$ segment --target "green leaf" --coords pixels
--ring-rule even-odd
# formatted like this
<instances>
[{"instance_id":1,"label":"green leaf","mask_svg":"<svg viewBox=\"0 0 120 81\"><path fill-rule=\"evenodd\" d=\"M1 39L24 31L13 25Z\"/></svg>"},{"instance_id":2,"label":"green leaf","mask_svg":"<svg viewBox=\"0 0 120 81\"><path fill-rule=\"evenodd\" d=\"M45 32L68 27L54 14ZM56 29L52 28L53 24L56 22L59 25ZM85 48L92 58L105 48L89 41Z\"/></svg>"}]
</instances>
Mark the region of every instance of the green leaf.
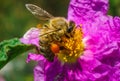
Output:
<instances>
[{"instance_id":1,"label":"green leaf","mask_svg":"<svg viewBox=\"0 0 120 81\"><path fill-rule=\"evenodd\" d=\"M19 55L22 54L22 53L32 49L36 47L32 45L28 45L21 43L19 39L18 38L14 38L14 39L2 41L0 44L0 69L6 64L14 58Z\"/></svg>"}]
</instances>

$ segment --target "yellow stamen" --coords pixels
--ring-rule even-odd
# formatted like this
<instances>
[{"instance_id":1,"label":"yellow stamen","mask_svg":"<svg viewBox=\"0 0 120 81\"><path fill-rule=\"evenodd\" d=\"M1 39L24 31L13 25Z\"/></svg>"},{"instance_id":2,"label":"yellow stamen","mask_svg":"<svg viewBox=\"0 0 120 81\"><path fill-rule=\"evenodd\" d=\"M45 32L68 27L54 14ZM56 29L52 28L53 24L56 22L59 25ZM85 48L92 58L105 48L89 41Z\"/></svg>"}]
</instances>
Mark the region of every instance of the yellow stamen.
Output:
<instances>
[{"instance_id":1,"label":"yellow stamen","mask_svg":"<svg viewBox=\"0 0 120 81\"><path fill-rule=\"evenodd\" d=\"M81 56L79 55L82 55L84 48L84 46L82 42L83 35L82 30L81 26L80 28L76 28L74 34L73 33L72 37L68 38L64 36L63 38L62 36L62 41L63 41L61 45L62 46L66 49L60 50L60 52L58 54L58 59L63 62L73 63L77 61L76 60Z\"/></svg>"}]
</instances>

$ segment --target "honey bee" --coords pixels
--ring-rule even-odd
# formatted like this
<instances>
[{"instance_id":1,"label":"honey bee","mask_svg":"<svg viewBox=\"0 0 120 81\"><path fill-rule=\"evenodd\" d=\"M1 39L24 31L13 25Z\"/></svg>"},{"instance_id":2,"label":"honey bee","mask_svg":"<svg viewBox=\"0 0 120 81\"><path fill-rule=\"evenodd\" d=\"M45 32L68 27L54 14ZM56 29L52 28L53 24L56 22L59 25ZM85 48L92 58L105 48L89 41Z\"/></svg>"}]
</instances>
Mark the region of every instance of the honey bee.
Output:
<instances>
[{"instance_id":1,"label":"honey bee","mask_svg":"<svg viewBox=\"0 0 120 81\"><path fill-rule=\"evenodd\" d=\"M43 54L49 61L53 61L54 59L55 53L60 52L58 51L63 49L61 45L60 47L60 42L62 42L62 37L65 36L69 38L71 35L72 37L72 33L74 33L75 25L76 24L72 21L68 21L63 17L55 17L48 13L48 12L37 6L32 4L26 4L26 7L31 13L42 21L45 21L44 25L43 23L42 26L40 28L40 36L39 34L40 42L39 40L40 47L39 52Z\"/></svg>"}]
</instances>

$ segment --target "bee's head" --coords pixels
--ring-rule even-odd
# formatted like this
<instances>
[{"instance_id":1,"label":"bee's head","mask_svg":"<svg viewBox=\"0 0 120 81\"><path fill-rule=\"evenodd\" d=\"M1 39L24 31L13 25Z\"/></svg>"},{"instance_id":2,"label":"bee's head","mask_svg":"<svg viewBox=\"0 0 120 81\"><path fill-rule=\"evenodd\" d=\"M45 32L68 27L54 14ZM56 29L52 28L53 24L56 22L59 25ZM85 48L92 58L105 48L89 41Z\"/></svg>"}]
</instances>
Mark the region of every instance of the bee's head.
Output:
<instances>
[{"instance_id":1,"label":"bee's head","mask_svg":"<svg viewBox=\"0 0 120 81\"><path fill-rule=\"evenodd\" d=\"M67 31L67 33L70 33L74 30L75 26L75 22L74 21L70 21L69 24Z\"/></svg>"}]
</instances>

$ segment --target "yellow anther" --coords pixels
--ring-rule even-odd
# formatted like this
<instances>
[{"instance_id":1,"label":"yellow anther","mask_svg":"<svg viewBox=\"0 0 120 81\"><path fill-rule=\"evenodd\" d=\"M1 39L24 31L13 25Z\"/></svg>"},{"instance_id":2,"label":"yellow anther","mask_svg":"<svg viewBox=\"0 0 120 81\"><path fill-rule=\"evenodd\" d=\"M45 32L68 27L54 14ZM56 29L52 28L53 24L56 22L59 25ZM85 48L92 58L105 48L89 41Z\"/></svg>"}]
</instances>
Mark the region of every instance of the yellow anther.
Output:
<instances>
[{"instance_id":1,"label":"yellow anther","mask_svg":"<svg viewBox=\"0 0 120 81\"><path fill-rule=\"evenodd\" d=\"M67 62L67 59L65 59L65 62Z\"/></svg>"},{"instance_id":2,"label":"yellow anther","mask_svg":"<svg viewBox=\"0 0 120 81\"><path fill-rule=\"evenodd\" d=\"M72 52L71 54L68 55L71 56L72 56Z\"/></svg>"},{"instance_id":3,"label":"yellow anther","mask_svg":"<svg viewBox=\"0 0 120 81\"><path fill-rule=\"evenodd\" d=\"M66 60L66 57L63 57L64 60Z\"/></svg>"},{"instance_id":4,"label":"yellow anther","mask_svg":"<svg viewBox=\"0 0 120 81\"><path fill-rule=\"evenodd\" d=\"M64 36L63 35L62 40L61 47L62 45L65 49L64 50L60 50L60 52L58 54L58 59L63 62L66 62L71 63L76 62L76 61L80 56L81 55L82 55L84 47L83 43L82 42L83 35L82 30L82 28L77 28L76 27L75 32L72 36L73 37L68 38ZM81 24L80 27L82 26Z\"/></svg>"},{"instance_id":5,"label":"yellow anther","mask_svg":"<svg viewBox=\"0 0 120 81\"><path fill-rule=\"evenodd\" d=\"M74 50L74 53L76 53L76 50Z\"/></svg>"},{"instance_id":6,"label":"yellow anther","mask_svg":"<svg viewBox=\"0 0 120 81\"><path fill-rule=\"evenodd\" d=\"M78 54L75 54L75 56L76 58Z\"/></svg>"}]
</instances>

